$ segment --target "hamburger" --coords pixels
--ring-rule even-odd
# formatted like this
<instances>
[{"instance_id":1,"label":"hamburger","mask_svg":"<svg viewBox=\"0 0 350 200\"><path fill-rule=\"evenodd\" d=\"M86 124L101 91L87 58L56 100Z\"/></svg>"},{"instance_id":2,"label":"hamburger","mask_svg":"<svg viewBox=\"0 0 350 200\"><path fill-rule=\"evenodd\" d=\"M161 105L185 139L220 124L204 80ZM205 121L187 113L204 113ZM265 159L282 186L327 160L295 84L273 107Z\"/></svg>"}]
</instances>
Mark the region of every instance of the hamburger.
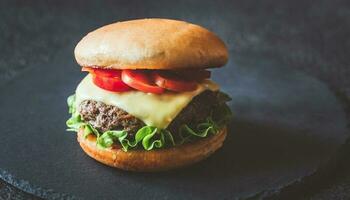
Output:
<instances>
[{"instance_id":1,"label":"hamburger","mask_svg":"<svg viewBox=\"0 0 350 200\"><path fill-rule=\"evenodd\" d=\"M210 79L211 73L208 69L225 65L228 59L228 52L224 42L213 33L203 27L182 21L166 19L140 19L109 24L89 33L78 43L74 51L76 60L84 72L88 72L87 76L80 82L74 94L68 97L69 112L72 116L67 122L68 130L77 132L77 139L84 152L94 159L109 166L132 171L157 171L173 169L192 164L206 158L221 147L227 135L227 125L230 119L231 112L227 104L229 96L219 90L219 86Z\"/></svg>"}]
</instances>

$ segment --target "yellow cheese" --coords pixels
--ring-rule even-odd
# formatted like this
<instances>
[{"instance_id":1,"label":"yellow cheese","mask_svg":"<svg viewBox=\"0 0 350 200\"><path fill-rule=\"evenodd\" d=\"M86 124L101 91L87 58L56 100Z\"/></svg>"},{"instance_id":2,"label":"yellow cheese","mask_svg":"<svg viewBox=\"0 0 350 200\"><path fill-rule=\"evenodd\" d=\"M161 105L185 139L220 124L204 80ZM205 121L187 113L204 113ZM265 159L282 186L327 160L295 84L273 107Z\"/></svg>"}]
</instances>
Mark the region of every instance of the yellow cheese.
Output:
<instances>
[{"instance_id":1,"label":"yellow cheese","mask_svg":"<svg viewBox=\"0 0 350 200\"><path fill-rule=\"evenodd\" d=\"M209 80L206 80L201 83L195 91L178 93L166 92L159 95L134 90L120 93L107 91L100 88L93 84L91 75L87 75L78 86L76 90L76 104L78 105L85 100L90 100L99 101L109 105L117 106L132 115L140 119L147 125L153 126L164 129L168 126L171 122L181 111L184 108L188 105L195 96L206 90L210 90L215 91L219 89L218 85Z\"/></svg>"}]
</instances>

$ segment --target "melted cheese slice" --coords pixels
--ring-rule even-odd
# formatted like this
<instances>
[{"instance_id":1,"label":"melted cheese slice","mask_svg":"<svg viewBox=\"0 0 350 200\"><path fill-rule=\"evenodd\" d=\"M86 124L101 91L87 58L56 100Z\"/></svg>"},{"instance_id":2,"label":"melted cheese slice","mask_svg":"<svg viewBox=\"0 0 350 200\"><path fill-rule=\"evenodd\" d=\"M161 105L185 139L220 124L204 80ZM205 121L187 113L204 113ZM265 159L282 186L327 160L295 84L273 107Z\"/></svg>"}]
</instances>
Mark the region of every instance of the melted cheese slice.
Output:
<instances>
[{"instance_id":1,"label":"melted cheese slice","mask_svg":"<svg viewBox=\"0 0 350 200\"><path fill-rule=\"evenodd\" d=\"M163 129L167 127L171 122L181 111L184 108L188 105L195 96L206 90L218 91L219 86L210 80L206 80L200 84L196 90L190 92L176 93L166 92L160 95L135 91L131 91L119 93L107 91L100 88L93 84L91 75L87 75L78 86L76 90L76 104L79 105L83 100L90 100L99 101L109 105L117 106L130 114L140 119L147 125L154 126Z\"/></svg>"}]
</instances>

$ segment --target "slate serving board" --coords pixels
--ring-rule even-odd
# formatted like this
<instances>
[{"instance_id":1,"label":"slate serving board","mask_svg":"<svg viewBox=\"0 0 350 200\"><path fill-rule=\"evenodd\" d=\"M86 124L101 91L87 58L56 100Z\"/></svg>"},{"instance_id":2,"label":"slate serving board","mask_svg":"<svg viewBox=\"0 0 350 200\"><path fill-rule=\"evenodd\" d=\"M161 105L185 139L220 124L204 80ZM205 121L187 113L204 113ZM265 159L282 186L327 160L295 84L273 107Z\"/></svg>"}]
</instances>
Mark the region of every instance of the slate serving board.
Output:
<instances>
[{"instance_id":1,"label":"slate serving board","mask_svg":"<svg viewBox=\"0 0 350 200\"><path fill-rule=\"evenodd\" d=\"M288 62L290 59L308 60L315 51L309 49L307 45L319 44L319 37L316 37L313 29L317 26L312 14L320 11L312 11L309 19L303 15L294 15L296 9L301 12L308 10L311 4L277 3L275 1L261 5L253 3L223 1L218 3L212 1L152 1L139 5L139 0L108 2L96 1L47 3L43 1L17 1L0 6L2 19L5 23L0 23L1 33L6 48L2 49L0 63L3 71L6 68L7 74L1 74L0 125L3 134L0 135L0 177L8 182L23 190L45 198L81 198L81 199L96 199L98 196L104 199L180 198L211 199L250 197L262 191L276 190L315 171L324 161L325 163L346 138L346 121L342 107L325 84L299 71L272 62L274 59ZM88 31L109 22L141 17L169 17L169 18L180 18L206 26L220 35L229 46L231 59L226 68L213 71L213 79L222 85L222 89L234 98L230 105L236 116L230 125L230 133L223 148L206 161L185 169L158 174L130 173L111 169L92 160L81 151L73 133L65 132L65 121L69 117L65 102L83 76L73 60L73 49L75 44ZM324 63L327 57L320 56L317 63ZM315 22L316 25L310 26L304 20Z\"/></svg>"},{"instance_id":2,"label":"slate serving board","mask_svg":"<svg viewBox=\"0 0 350 200\"><path fill-rule=\"evenodd\" d=\"M69 117L66 105L66 97L73 92L77 84L83 76L76 66L70 66L63 60L53 60L57 67L42 66L31 70L1 88L1 104L0 122L3 132L0 142L2 149L0 153L0 165L3 171L2 178L6 180L10 176L12 182L26 191L42 197L50 198L65 194L74 198L91 199L135 198L148 199L160 198L173 199L217 199L247 197L263 191L276 189L310 174L316 170L320 163L325 162L346 137L346 123L344 114L337 100L324 84L311 77L297 71L263 62L255 66L236 66L232 62L224 69L214 70L213 77L233 99L230 105L235 116L230 126L230 132L223 148L207 160L191 167L176 171L150 174L144 173L133 173L116 170L99 164L84 154L76 142L76 134L65 131L65 120Z\"/></svg>"}]
</instances>

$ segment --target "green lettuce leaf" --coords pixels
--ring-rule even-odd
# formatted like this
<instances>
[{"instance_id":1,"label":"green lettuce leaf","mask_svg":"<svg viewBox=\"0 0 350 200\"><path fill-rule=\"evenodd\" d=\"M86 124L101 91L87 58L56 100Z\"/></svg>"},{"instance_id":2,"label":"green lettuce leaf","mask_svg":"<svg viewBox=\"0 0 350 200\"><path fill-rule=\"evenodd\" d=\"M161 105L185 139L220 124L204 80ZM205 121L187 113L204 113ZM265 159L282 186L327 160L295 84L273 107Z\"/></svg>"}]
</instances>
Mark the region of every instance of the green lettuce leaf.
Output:
<instances>
[{"instance_id":1,"label":"green lettuce leaf","mask_svg":"<svg viewBox=\"0 0 350 200\"><path fill-rule=\"evenodd\" d=\"M101 133L90 124L82 120L80 115L76 108L75 95L71 95L67 100L69 111L72 115L67 121L66 124L68 128L67 130L78 132L82 127L84 130L84 138L91 134L95 135L97 138L96 143L99 148L106 148L110 147L115 143L119 143L124 151L135 148L142 148L146 150L150 150L179 145L193 140L197 138L204 138L210 135L215 135L220 129L223 126L230 121L232 114L225 102L229 100L229 96L221 92L221 97L222 101L208 118L205 122L199 124L195 127L190 127L189 125L185 124L180 127L180 139L176 142L172 134L169 130L161 129L151 126L144 126L137 131L132 139L125 130L111 130Z\"/></svg>"},{"instance_id":2,"label":"green lettuce leaf","mask_svg":"<svg viewBox=\"0 0 350 200\"><path fill-rule=\"evenodd\" d=\"M102 134L101 136L97 136L97 146L101 148L107 148L111 146L112 146L113 143L118 140L122 143L122 142L127 136L127 132L125 131L118 131L110 130L112 131L107 131ZM123 145L123 150L127 151L127 147L125 150Z\"/></svg>"},{"instance_id":3,"label":"green lettuce leaf","mask_svg":"<svg viewBox=\"0 0 350 200\"><path fill-rule=\"evenodd\" d=\"M164 135L164 140L166 144L171 144L169 145L175 146L176 144L174 139L170 131L166 130L162 130L162 134Z\"/></svg>"},{"instance_id":4,"label":"green lettuce leaf","mask_svg":"<svg viewBox=\"0 0 350 200\"><path fill-rule=\"evenodd\" d=\"M75 113L76 109L75 111L75 107L74 103L75 105L76 95L74 94L72 95L67 98L67 102L69 109L69 113Z\"/></svg>"},{"instance_id":5,"label":"green lettuce leaf","mask_svg":"<svg viewBox=\"0 0 350 200\"><path fill-rule=\"evenodd\" d=\"M150 128L148 128L143 131L145 132L144 135L145 135L143 139L142 140L142 145L146 150L150 150L154 148L160 148L164 146L165 141L164 136L162 132L159 132L160 138L161 139L154 139L154 137L157 133L157 131L158 129L154 127ZM139 129L142 130L143 128Z\"/></svg>"},{"instance_id":6,"label":"green lettuce leaf","mask_svg":"<svg viewBox=\"0 0 350 200\"><path fill-rule=\"evenodd\" d=\"M68 127L67 131L78 131L80 127L81 127L86 124L81 120L81 116L79 115L73 114L71 118L69 118L66 122L67 127Z\"/></svg>"},{"instance_id":7,"label":"green lettuce leaf","mask_svg":"<svg viewBox=\"0 0 350 200\"><path fill-rule=\"evenodd\" d=\"M203 138L204 138L210 135L210 134L215 135L220 129L220 128L209 116L206 121L207 122L205 122L198 124L196 128L192 128L189 126L185 124L180 127L180 137L181 139L179 143L182 144L190 141L198 137Z\"/></svg>"},{"instance_id":8,"label":"green lettuce leaf","mask_svg":"<svg viewBox=\"0 0 350 200\"><path fill-rule=\"evenodd\" d=\"M97 129L96 129L91 125L87 123L85 123L83 124L84 128L84 137L86 138L89 134L93 134L99 137L100 135L100 134Z\"/></svg>"}]
</instances>

